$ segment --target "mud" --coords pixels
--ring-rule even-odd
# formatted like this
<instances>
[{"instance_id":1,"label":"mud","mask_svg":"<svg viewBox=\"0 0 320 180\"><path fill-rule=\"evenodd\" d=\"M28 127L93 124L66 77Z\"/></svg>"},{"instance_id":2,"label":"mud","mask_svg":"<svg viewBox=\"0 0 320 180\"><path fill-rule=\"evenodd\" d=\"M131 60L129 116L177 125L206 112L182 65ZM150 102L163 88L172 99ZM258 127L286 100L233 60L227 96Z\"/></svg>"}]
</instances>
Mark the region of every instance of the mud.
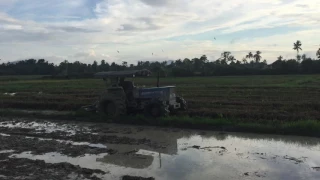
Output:
<instances>
[{"instance_id":1,"label":"mud","mask_svg":"<svg viewBox=\"0 0 320 180\"><path fill-rule=\"evenodd\" d=\"M188 130L165 128L119 125L103 123L93 123L62 121L49 121L29 119L5 119L0 117L0 180L19 179L82 179L149 180L184 179L188 180L195 179L284 179L320 179L319 167L320 163L320 138L286 136L265 135Z\"/></svg>"},{"instance_id":2,"label":"mud","mask_svg":"<svg viewBox=\"0 0 320 180\"><path fill-rule=\"evenodd\" d=\"M150 140L146 138L137 139L128 137L122 137L114 135L111 135L101 134L106 132L103 131L98 134L87 133L79 131L76 131L73 136L69 136L69 133L61 131L57 131L48 133L42 133L38 131L32 130L34 129L18 128L2 128L4 127L0 128L1 132L6 134L13 135L19 135L33 137L48 138L64 140L68 140L76 142L81 142L102 143L120 144L135 145L139 145L143 144L150 147L155 148L162 148L162 146L158 145Z\"/></svg>"},{"instance_id":3,"label":"mud","mask_svg":"<svg viewBox=\"0 0 320 180\"><path fill-rule=\"evenodd\" d=\"M33 180L44 179L48 180L67 179L89 179L96 180L101 179L93 174L105 174L105 172L100 170L95 170L84 168L79 167L81 166L75 166L68 163L58 163L56 164L46 163L42 160L32 160L21 158L22 159L8 158L1 161L0 173L2 176L0 179L6 180L19 179L26 179Z\"/></svg>"}]
</instances>

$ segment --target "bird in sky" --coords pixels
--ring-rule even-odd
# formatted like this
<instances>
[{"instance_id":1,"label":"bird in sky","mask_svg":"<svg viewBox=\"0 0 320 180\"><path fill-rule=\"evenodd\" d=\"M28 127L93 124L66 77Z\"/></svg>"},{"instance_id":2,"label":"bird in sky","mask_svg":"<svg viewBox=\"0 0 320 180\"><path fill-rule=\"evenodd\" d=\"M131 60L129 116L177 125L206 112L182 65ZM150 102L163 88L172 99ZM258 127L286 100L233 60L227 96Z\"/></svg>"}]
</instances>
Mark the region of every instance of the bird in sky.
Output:
<instances>
[{"instance_id":1,"label":"bird in sky","mask_svg":"<svg viewBox=\"0 0 320 180\"><path fill-rule=\"evenodd\" d=\"M216 40L215 36L214 39L215 40Z\"/></svg>"},{"instance_id":2,"label":"bird in sky","mask_svg":"<svg viewBox=\"0 0 320 180\"><path fill-rule=\"evenodd\" d=\"M120 52L118 51L117 51L118 53Z\"/></svg>"}]
</instances>

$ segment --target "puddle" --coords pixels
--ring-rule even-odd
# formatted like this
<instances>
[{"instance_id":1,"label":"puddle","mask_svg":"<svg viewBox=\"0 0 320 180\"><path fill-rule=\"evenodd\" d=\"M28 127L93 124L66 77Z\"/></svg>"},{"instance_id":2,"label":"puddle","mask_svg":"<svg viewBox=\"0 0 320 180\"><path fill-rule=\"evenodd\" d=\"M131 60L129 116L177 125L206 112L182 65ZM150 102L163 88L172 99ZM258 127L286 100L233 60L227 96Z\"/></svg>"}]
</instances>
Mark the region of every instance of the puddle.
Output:
<instances>
[{"instance_id":1,"label":"puddle","mask_svg":"<svg viewBox=\"0 0 320 180\"><path fill-rule=\"evenodd\" d=\"M9 93L5 92L7 93L3 93L3 95L11 96L15 96L17 94L15 93Z\"/></svg>"},{"instance_id":2,"label":"puddle","mask_svg":"<svg viewBox=\"0 0 320 180\"><path fill-rule=\"evenodd\" d=\"M77 142L66 140L55 139L47 138L38 138L40 140L53 140L63 143L75 145L86 145L90 147L97 148L105 148L105 149L108 147L102 144L94 144L87 142ZM26 136L26 138L36 138L38 137L32 137Z\"/></svg>"},{"instance_id":3,"label":"puddle","mask_svg":"<svg viewBox=\"0 0 320 180\"><path fill-rule=\"evenodd\" d=\"M84 156L78 157L73 158L59 153L54 152L43 154L45 155L32 155L31 152L24 152L20 154L13 154L9 157L12 158L26 158L34 160L43 160L48 163L56 163L67 162L73 165L79 165L79 166L91 169L104 169L103 166L99 166L99 164L95 162L97 158L101 158L109 154L105 153L96 155L92 155L86 154Z\"/></svg>"},{"instance_id":4,"label":"puddle","mask_svg":"<svg viewBox=\"0 0 320 180\"><path fill-rule=\"evenodd\" d=\"M171 137L168 141L169 145L161 149L146 149L142 146L109 144L106 146L127 151L111 155L106 154L90 155L74 158L62 155L58 153L49 153L42 155L33 155L27 152L13 156L12 157L44 160L48 163L55 163L66 162L86 168L103 170L109 174L96 176L105 179L118 179L122 176L126 175L148 177L153 177L158 180L173 179L193 180L194 179L261 179L320 179L319 167L320 165L320 138L286 136L264 135L238 133L222 134L209 132L204 135L200 135L189 132L182 134L179 132L170 132L150 130L154 134L146 133L163 141L167 141L166 136Z\"/></svg>"},{"instance_id":5,"label":"puddle","mask_svg":"<svg viewBox=\"0 0 320 180\"><path fill-rule=\"evenodd\" d=\"M86 145L90 147L97 148L106 148L108 147L102 144L93 144L86 142L72 142L71 140L72 145Z\"/></svg>"},{"instance_id":6,"label":"puddle","mask_svg":"<svg viewBox=\"0 0 320 180\"><path fill-rule=\"evenodd\" d=\"M108 155L108 153L104 153L96 155L86 154L83 156L73 158L59 153L54 152L43 154L45 155L32 155L31 152L24 152L20 154L13 154L9 157L12 158L27 158L33 160L43 160L47 163L58 163L67 162L73 165L78 165L83 168L94 169L99 169L107 173L109 173L107 166L103 163L97 163L96 159L101 158L102 158L107 155Z\"/></svg>"},{"instance_id":7,"label":"puddle","mask_svg":"<svg viewBox=\"0 0 320 180\"><path fill-rule=\"evenodd\" d=\"M2 150L1 152L0 150L0 154L9 153L16 152L13 150Z\"/></svg>"},{"instance_id":8,"label":"puddle","mask_svg":"<svg viewBox=\"0 0 320 180\"><path fill-rule=\"evenodd\" d=\"M14 128L18 128L33 129L39 133L48 133L55 132L59 131L67 133L69 135L75 135L77 131L80 131L84 133L90 133L90 129L85 127L81 127L81 128L75 125L62 124L59 124L47 121L39 122L23 122L7 121L3 121L5 122L0 122L0 127Z\"/></svg>"}]
</instances>

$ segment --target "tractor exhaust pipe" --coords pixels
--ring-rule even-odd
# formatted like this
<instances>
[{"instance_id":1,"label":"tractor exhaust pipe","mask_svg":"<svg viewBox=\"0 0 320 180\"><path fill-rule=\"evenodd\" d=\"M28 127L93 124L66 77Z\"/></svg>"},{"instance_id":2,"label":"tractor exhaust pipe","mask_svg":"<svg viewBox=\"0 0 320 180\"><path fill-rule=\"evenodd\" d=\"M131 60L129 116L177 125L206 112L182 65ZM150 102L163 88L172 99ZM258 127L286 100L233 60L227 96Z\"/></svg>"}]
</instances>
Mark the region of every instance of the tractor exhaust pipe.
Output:
<instances>
[{"instance_id":1,"label":"tractor exhaust pipe","mask_svg":"<svg viewBox=\"0 0 320 180\"><path fill-rule=\"evenodd\" d=\"M157 87L159 87L159 82L160 76L160 72L158 72L157 75Z\"/></svg>"}]
</instances>

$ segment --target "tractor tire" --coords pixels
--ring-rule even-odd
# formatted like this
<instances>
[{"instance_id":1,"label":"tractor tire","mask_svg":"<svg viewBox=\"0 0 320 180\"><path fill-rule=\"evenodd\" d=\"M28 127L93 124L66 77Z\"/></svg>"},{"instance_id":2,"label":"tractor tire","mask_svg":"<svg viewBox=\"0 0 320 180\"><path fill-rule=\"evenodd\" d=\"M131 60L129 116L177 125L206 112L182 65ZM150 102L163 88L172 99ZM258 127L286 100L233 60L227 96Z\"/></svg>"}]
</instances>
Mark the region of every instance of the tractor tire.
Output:
<instances>
[{"instance_id":1,"label":"tractor tire","mask_svg":"<svg viewBox=\"0 0 320 180\"><path fill-rule=\"evenodd\" d=\"M99 111L103 113L108 117L113 118L125 115L127 114L126 104L124 100L121 98L117 98L113 99L109 99L103 100L100 102L99 108Z\"/></svg>"},{"instance_id":2,"label":"tractor tire","mask_svg":"<svg viewBox=\"0 0 320 180\"><path fill-rule=\"evenodd\" d=\"M155 118L168 116L170 112L167 105L161 101L154 101L156 102L151 102L147 105L146 106L144 110L145 114L145 115L150 117L150 116Z\"/></svg>"},{"instance_id":3,"label":"tractor tire","mask_svg":"<svg viewBox=\"0 0 320 180\"><path fill-rule=\"evenodd\" d=\"M180 109L178 110L187 110L187 103L183 97L178 97L180 96L176 97L176 102L179 103L180 103Z\"/></svg>"}]
</instances>

